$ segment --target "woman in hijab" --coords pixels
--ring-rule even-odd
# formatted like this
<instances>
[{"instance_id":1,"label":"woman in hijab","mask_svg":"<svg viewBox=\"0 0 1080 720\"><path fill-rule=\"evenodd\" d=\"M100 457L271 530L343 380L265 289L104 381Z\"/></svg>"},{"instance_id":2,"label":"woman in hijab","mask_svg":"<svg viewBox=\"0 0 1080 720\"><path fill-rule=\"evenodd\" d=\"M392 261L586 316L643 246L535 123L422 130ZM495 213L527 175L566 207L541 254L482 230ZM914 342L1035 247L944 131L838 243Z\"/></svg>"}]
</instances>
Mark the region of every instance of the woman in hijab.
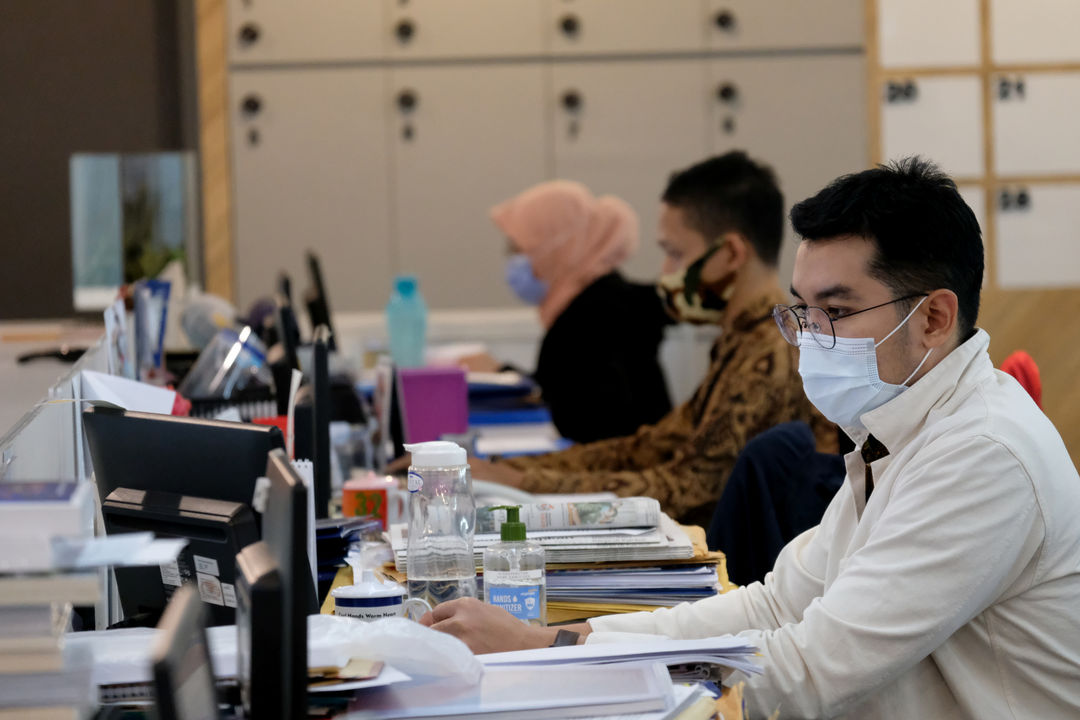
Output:
<instances>
[{"instance_id":1,"label":"woman in hijab","mask_svg":"<svg viewBox=\"0 0 1080 720\"><path fill-rule=\"evenodd\" d=\"M509 240L512 254L507 260L506 279L512 290L524 301L536 306L545 331L534 375L557 428L564 437L580 443L632 434L640 425L654 423L670 410L671 404L657 356L665 325L671 323L653 285L628 282L617 269L636 249L639 241L637 215L624 201L612 196L595 197L582 184L566 181L552 181L539 184L491 209L491 219Z\"/></svg>"}]
</instances>

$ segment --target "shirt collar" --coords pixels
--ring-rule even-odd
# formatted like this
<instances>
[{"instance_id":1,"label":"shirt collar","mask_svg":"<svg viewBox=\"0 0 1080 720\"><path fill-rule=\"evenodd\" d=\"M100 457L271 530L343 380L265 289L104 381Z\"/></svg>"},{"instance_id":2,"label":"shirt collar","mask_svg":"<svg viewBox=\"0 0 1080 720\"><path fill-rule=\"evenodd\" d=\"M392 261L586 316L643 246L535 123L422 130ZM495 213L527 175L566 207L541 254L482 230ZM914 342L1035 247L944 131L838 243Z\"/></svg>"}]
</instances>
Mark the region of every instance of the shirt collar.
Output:
<instances>
[{"instance_id":1,"label":"shirt collar","mask_svg":"<svg viewBox=\"0 0 1080 720\"><path fill-rule=\"evenodd\" d=\"M750 301L747 305L736 317L732 323L731 331L740 332L748 330L764 320L771 319L773 307L778 304L785 304L788 300L779 289L772 288Z\"/></svg>"},{"instance_id":2,"label":"shirt collar","mask_svg":"<svg viewBox=\"0 0 1080 720\"><path fill-rule=\"evenodd\" d=\"M968 340L956 348L930 371L897 397L881 406L860 416L865 429L844 429L856 444L860 446L871 433L894 453L911 439L922 427L931 411L945 404L949 399L973 385L994 371L987 352L990 336L980 329Z\"/></svg>"}]
</instances>

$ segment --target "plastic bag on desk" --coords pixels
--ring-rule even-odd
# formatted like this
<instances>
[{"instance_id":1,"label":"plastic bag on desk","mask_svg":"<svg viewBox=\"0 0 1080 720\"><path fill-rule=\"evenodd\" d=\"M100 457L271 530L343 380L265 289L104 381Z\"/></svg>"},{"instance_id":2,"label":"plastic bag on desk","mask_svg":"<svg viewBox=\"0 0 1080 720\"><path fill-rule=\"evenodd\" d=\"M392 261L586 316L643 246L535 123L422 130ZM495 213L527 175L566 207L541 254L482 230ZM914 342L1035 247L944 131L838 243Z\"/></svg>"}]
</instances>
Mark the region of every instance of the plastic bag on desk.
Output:
<instances>
[{"instance_id":1,"label":"plastic bag on desk","mask_svg":"<svg viewBox=\"0 0 1080 720\"><path fill-rule=\"evenodd\" d=\"M452 636L429 628L404 618L388 618L372 622L361 622L351 618L328 615L309 615L308 631L309 653L313 658L318 650L331 651L326 655L319 651L320 658L335 653L334 662L342 666L355 657L381 661L413 677L459 677L461 681L473 685L479 683L483 672L483 666L463 642Z\"/></svg>"}]
</instances>

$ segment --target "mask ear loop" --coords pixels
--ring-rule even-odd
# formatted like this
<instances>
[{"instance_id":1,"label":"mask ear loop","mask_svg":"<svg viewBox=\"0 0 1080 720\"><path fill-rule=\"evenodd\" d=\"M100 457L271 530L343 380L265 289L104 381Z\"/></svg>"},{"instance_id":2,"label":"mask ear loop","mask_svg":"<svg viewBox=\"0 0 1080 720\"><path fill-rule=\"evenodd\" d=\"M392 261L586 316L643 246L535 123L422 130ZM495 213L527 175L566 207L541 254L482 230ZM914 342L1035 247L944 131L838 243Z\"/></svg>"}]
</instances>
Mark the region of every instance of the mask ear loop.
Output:
<instances>
[{"instance_id":1,"label":"mask ear loop","mask_svg":"<svg viewBox=\"0 0 1080 720\"><path fill-rule=\"evenodd\" d=\"M903 326L918 309L928 296L924 296L895 328L879 342L874 345L875 349L883 343ZM932 347L924 356L920 362L912 372L901 384L901 386L907 386L907 384L918 372L932 353L933 349Z\"/></svg>"}]
</instances>

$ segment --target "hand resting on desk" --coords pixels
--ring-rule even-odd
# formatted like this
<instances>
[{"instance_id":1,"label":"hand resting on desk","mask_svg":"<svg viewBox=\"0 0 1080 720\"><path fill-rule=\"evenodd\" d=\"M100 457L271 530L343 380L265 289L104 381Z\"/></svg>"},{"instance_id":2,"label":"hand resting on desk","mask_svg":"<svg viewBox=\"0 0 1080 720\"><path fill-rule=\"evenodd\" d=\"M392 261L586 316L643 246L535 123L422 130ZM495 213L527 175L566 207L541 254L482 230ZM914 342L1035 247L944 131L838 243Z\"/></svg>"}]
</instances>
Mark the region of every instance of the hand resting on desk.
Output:
<instances>
[{"instance_id":1,"label":"hand resting on desk","mask_svg":"<svg viewBox=\"0 0 1080 720\"><path fill-rule=\"evenodd\" d=\"M573 625L546 628L527 625L507 611L472 598L461 598L440 604L419 619L421 624L454 636L461 640L476 654L548 647L552 644L559 629L565 629L578 632L583 638L592 631L587 622Z\"/></svg>"}]
</instances>

